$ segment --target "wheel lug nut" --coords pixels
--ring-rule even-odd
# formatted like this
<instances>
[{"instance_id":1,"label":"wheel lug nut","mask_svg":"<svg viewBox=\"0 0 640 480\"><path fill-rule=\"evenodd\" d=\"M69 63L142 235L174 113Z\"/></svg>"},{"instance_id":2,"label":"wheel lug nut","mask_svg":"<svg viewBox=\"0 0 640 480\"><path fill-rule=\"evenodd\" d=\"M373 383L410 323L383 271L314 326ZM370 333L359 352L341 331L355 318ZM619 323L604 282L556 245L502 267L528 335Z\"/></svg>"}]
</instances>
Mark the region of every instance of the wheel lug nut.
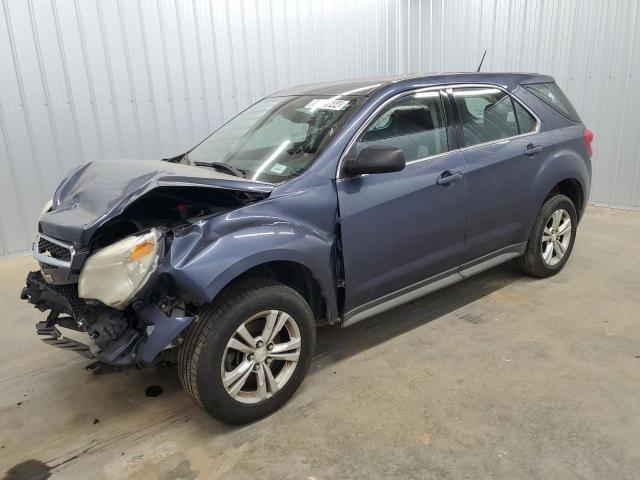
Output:
<instances>
[{"instance_id":1,"label":"wheel lug nut","mask_svg":"<svg viewBox=\"0 0 640 480\"><path fill-rule=\"evenodd\" d=\"M253 354L249 354L247 358L249 359L247 360L252 360L254 359L254 355Z\"/></svg>"},{"instance_id":2,"label":"wheel lug nut","mask_svg":"<svg viewBox=\"0 0 640 480\"><path fill-rule=\"evenodd\" d=\"M273 350L274 346L273 344L268 344L267 346L267 350L269 351Z\"/></svg>"},{"instance_id":3,"label":"wheel lug nut","mask_svg":"<svg viewBox=\"0 0 640 480\"><path fill-rule=\"evenodd\" d=\"M260 367L260 365L259 364L255 364L253 368L255 370L253 371L258 371Z\"/></svg>"},{"instance_id":4,"label":"wheel lug nut","mask_svg":"<svg viewBox=\"0 0 640 480\"><path fill-rule=\"evenodd\" d=\"M262 341L258 341L257 343L257 347L259 348L263 347L264 343Z\"/></svg>"},{"instance_id":5,"label":"wheel lug nut","mask_svg":"<svg viewBox=\"0 0 640 480\"><path fill-rule=\"evenodd\" d=\"M268 358L265 361L265 362L267 365L271 364L272 360L270 357L266 357Z\"/></svg>"}]
</instances>

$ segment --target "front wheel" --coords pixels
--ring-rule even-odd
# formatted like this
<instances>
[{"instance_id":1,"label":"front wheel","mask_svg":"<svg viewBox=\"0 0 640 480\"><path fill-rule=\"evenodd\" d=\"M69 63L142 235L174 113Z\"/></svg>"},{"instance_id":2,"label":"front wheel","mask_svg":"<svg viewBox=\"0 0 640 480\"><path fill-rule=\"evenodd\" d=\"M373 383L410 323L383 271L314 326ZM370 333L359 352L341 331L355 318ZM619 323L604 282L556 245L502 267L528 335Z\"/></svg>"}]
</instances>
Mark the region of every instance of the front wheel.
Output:
<instances>
[{"instance_id":1,"label":"front wheel","mask_svg":"<svg viewBox=\"0 0 640 480\"><path fill-rule=\"evenodd\" d=\"M549 277L559 272L567 262L574 244L577 227L577 216L574 204L566 195L557 194L546 200L539 213L529 238L525 254L518 259L518 265L523 272L538 277Z\"/></svg>"},{"instance_id":2,"label":"front wheel","mask_svg":"<svg viewBox=\"0 0 640 480\"><path fill-rule=\"evenodd\" d=\"M236 424L249 422L265 416L280 408L293 394L301 383L309 368L315 344L315 322L309 306L301 295L289 287L270 281L252 281L231 287L215 302L202 308L198 315L197 323L187 332L179 353L179 373L181 382L190 396L212 416L228 423Z\"/></svg>"}]
</instances>

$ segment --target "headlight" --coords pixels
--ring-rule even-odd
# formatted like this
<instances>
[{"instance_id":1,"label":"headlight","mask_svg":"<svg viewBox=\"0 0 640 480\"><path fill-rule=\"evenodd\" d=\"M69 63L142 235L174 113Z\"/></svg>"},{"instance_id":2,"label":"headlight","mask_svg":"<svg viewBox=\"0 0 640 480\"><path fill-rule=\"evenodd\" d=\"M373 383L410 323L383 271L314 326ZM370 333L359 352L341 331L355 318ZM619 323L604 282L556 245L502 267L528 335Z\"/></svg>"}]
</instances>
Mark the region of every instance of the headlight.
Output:
<instances>
[{"instance_id":1,"label":"headlight","mask_svg":"<svg viewBox=\"0 0 640 480\"><path fill-rule=\"evenodd\" d=\"M52 209L53 201L54 200L50 199L44 205L40 213L40 214L39 218L43 216L44 214L48 212Z\"/></svg>"},{"instance_id":2,"label":"headlight","mask_svg":"<svg viewBox=\"0 0 640 480\"><path fill-rule=\"evenodd\" d=\"M162 237L159 231L152 229L149 233L142 235L130 236L98 251L87 259L80 274L78 287L79 297L98 300L107 305L120 310L124 309L147 281L152 273L157 268L161 249Z\"/></svg>"}]
</instances>

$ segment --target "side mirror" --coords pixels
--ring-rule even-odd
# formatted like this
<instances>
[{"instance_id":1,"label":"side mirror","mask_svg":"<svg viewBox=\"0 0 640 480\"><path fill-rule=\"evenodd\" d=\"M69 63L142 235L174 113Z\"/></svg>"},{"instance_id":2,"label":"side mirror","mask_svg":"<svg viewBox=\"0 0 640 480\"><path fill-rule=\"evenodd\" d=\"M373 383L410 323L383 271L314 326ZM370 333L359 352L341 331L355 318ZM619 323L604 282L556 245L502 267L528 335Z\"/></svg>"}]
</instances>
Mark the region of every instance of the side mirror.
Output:
<instances>
[{"instance_id":1,"label":"side mirror","mask_svg":"<svg viewBox=\"0 0 640 480\"><path fill-rule=\"evenodd\" d=\"M373 145L365 148L356 156L346 157L343 172L348 176L352 176L366 174L387 173L400 171L404 169L406 164L405 159L404 152L400 149L394 147Z\"/></svg>"}]
</instances>

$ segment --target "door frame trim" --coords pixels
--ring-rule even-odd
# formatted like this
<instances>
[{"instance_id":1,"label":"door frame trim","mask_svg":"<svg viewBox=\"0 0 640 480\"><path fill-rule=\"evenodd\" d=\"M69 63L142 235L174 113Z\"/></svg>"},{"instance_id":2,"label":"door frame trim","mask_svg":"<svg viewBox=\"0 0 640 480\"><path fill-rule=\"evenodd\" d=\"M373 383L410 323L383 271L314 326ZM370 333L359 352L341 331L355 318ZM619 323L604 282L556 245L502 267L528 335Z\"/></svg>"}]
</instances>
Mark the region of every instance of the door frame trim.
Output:
<instances>
[{"instance_id":1,"label":"door frame trim","mask_svg":"<svg viewBox=\"0 0 640 480\"><path fill-rule=\"evenodd\" d=\"M343 163L346 156L357 139L371 123L380 112L391 103L401 97L413 94L427 91L438 90L447 97L454 113L454 119L446 118L447 128L451 127L456 128L459 124L457 109L449 91L453 92L455 88L486 87L497 88L509 96L513 101L517 102L536 119L536 127L533 131L470 146L461 145L459 137L457 148L452 149L433 155L416 159L408 163L415 163L424 161L439 156L453 152L464 151L512 140L518 138L537 134L541 131L542 122L536 113L527 105L510 91L499 85L491 83L451 83L411 89L398 93L387 99L377 107L367 118L351 138L340 156L336 171L336 181L349 179L358 177L347 177L341 176ZM454 123L449 124L450 120Z\"/></svg>"},{"instance_id":2,"label":"door frame trim","mask_svg":"<svg viewBox=\"0 0 640 480\"><path fill-rule=\"evenodd\" d=\"M440 289L453 284L524 254L528 242L524 242L510 245L473 260L455 268L446 271L395 291L357 307L344 314L341 323L342 327L346 327L426 295Z\"/></svg>"},{"instance_id":3,"label":"door frame trim","mask_svg":"<svg viewBox=\"0 0 640 480\"><path fill-rule=\"evenodd\" d=\"M459 84L448 86L445 89L454 110L454 116L460 144L458 150L463 152L491 145L503 143L508 143L514 139L534 135L540 133L542 122L538 115L527 105L523 101L518 98L511 92L497 85L489 84L477 84L470 83L466 84ZM511 136L467 146L464 143L464 137L462 129L462 121L459 109L454 97L454 90L468 88L480 88L488 86L494 87L501 90L510 97L511 101L517 103L522 107L535 119L536 123L534 130L516 135Z\"/></svg>"}]
</instances>

